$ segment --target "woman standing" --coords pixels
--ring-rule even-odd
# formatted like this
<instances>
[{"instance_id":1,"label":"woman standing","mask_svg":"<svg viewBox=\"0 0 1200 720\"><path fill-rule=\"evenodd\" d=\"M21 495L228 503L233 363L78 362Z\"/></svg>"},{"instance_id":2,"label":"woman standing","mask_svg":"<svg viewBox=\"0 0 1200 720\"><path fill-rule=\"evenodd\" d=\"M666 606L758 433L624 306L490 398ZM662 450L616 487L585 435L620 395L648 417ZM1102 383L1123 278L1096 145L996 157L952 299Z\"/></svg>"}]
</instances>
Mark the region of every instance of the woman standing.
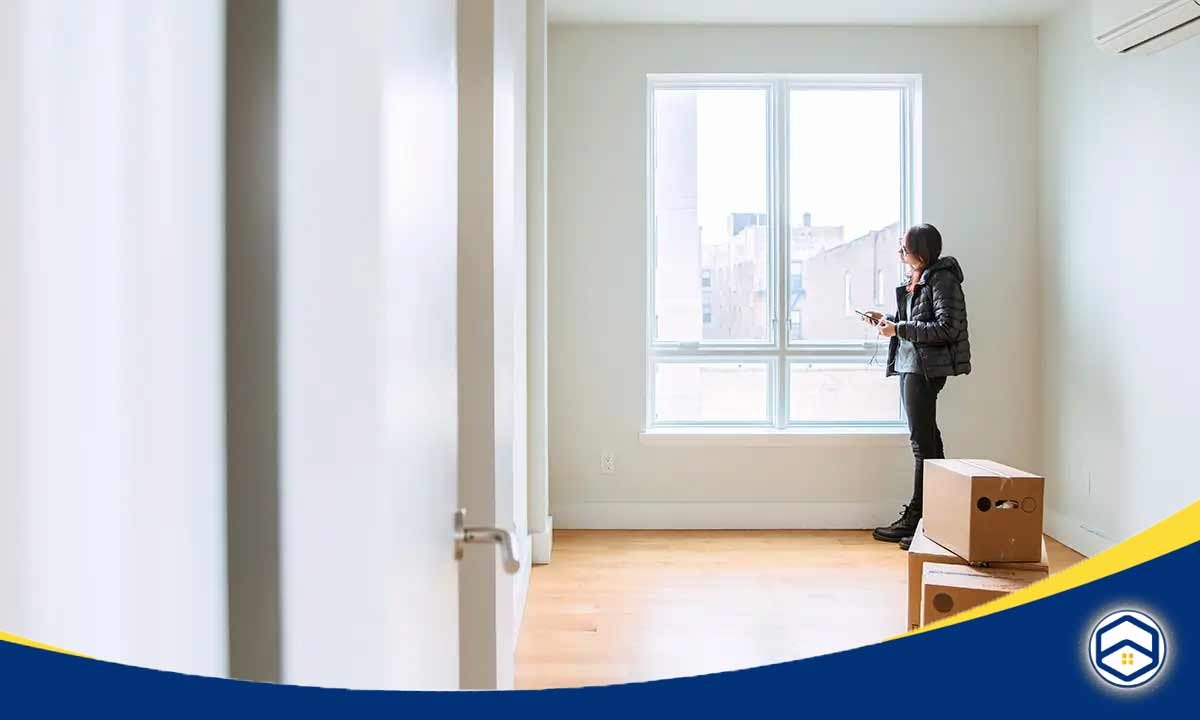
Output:
<instances>
[{"instance_id":1,"label":"woman standing","mask_svg":"<svg viewBox=\"0 0 1200 720\"><path fill-rule=\"evenodd\" d=\"M945 386L947 377L970 374L971 363L966 306L962 288L963 272L955 257L941 257L942 237L933 225L921 224L908 229L897 251L910 270L907 282L896 289L897 313L886 317L879 313L868 313L881 335L890 338L886 376L899 375L901 397L908 424L915 462L913 497L892 525L875 528L873 535L876 540L899 543L906 550L922 514L923 461L945 457L941 434L937 424L936 409L938 395Z\"/></svg>"}]
</instances>

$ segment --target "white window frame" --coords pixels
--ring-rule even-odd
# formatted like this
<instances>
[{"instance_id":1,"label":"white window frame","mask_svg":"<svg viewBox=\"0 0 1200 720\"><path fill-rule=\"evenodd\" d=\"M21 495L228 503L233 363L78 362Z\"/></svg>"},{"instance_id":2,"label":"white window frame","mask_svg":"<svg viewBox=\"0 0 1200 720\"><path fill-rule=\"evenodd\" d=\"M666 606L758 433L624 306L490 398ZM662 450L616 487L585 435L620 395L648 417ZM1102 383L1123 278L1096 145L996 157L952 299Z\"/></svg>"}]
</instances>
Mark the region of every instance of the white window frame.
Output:
<instances>
[{"instance_id":1,"label":"white window frame","mask_svg":"<svg viewBox=\"0 0 1200 720\"><path fill-rule=\"evenodd\" d=\"M790 271L788 180L788 106L791 90L810 88L835 89L893 89L901 92L901 228L918 223L921 216L921 75L910 74L762 75L728 74L648 74L646 96L647 261L645 399L645 429L747 429L784 431L842 429L855 434L875 427L889 432L905 425L898 412L896 421L790 422L790 366L792 362L849 363L860 364L875 360L883 373L882 361L886 356L886 343L881 341L845 342L790 341L788 306ZM767 90L767 170L769 254L768 267L772 315L768 322L769 336L766 342L718 341L681 342L663 341L656 338L655 296L655 267L657 247L654 188L655 157L654 94L657 89L683 89L720 88L755 88ZM657 422L654 415L656 364L660 362L765 362L769 370L768 420L764 422Z\"/></svg>"}]
</instances>

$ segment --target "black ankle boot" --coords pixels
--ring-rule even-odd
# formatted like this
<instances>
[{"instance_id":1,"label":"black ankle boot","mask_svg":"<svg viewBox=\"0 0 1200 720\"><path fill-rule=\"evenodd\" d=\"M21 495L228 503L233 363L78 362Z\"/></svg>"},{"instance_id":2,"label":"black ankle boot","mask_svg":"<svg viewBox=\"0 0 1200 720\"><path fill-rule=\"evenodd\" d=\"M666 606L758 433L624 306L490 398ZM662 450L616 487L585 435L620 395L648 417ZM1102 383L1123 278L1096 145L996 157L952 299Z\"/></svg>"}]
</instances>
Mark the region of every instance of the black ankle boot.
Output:
<instances>
[{"instance_id":1,"label":"black ankle boot","mask_svg":"<svg viewBox=\"0 0 1200 720\"><path fill-rule=\"evenodd\" d=\"M913 540L913 536L907 536L899 541L899 548L906 551L910 549Z\"/></svg>"},{"instance_id":2,"label":"black ankle boot","mask_svg":"<svg viewBox=\"0 0 1200 720\"><path fill-rule=\"evenodd\" d=\"M874 539L887 542L899 542L906 537L913 536L918 522L921 518L921 508L913 503L904 506L899 518L889 526L875 528L873 535Z\"/></svg>"}]
</instances>

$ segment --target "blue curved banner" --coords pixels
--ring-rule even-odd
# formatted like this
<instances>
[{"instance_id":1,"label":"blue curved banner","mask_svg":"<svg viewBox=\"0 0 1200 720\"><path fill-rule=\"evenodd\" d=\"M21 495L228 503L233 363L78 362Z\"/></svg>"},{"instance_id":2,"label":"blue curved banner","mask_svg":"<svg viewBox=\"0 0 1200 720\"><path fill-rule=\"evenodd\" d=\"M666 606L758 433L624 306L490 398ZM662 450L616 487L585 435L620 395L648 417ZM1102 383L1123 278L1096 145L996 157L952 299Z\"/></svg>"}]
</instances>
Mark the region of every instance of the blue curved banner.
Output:
<instances>
[{"instance_id":1,"label":"blue curved banner","mask_svg":"<svg viewBox=\"0 0 1200 720\"><path fill-rule=\"evenodd\" d=\"M357 691L262 684L190 676L120 665L6 642L0 644L9 716L109 713L145 717L214 717L228 714L315 717L428 717L435 713L489 713L567 717L644 716L744 717L753 713L803 717L859 717L870 713L909 716L1017 717L1066 712L1081 717L1190 717L1197 712L1192 683L1200 679L1200 628L1195 579L1200 572L1200 543L1193 543L1143 563L1059 593L984 616L846 652L743 671L627 685L563 690L464 693Z\"/></svg>"}]
</instances>

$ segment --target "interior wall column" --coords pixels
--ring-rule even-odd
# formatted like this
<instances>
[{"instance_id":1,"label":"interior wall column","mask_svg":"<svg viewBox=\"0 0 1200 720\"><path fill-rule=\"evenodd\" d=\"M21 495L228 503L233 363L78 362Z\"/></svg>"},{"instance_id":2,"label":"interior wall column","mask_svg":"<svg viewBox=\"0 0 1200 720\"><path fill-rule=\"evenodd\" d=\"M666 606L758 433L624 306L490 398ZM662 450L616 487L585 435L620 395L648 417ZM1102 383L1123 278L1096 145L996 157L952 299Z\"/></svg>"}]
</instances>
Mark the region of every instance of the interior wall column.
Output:
<instances>
[{"instance_id":1,"label":"interior wall column","mask_svg":"<svg viewBox=\"0 0 1200 720\"><path fill-rule=\"evenodd\" d=\"M546 0L529 0L527 34L527 174L528 350L528 423L529 527L533 563L546 565L550 561L552 545L552 521L549 510L548 426L547 237L547 44L548 34Z\"/></svg>"}]
</instances>

